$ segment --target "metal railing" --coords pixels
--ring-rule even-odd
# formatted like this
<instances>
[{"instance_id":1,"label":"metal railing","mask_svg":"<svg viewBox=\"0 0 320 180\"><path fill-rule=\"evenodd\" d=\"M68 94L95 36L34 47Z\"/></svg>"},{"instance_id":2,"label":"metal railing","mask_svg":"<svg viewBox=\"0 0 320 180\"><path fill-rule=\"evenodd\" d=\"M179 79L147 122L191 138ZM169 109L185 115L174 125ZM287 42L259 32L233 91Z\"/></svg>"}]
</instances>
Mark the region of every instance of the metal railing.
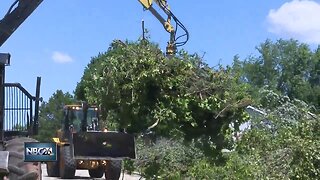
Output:
<instances>
[{"instance_id":1,"label":"metal railing","mask_svg":"<svg viewBox=\"0 0 320 180\"><path fill-rule=\"evenodd\" d=\"M4 83L4 121L3 128L5 137L12 136L17 136L24 135L22 136L32 135L36 135L38 130L38 117L39 105L40 97L39 99L40 81L38 77L37 84L36 96L32 96L29 92L18 83Z\"/></svg>"}]
</instances>

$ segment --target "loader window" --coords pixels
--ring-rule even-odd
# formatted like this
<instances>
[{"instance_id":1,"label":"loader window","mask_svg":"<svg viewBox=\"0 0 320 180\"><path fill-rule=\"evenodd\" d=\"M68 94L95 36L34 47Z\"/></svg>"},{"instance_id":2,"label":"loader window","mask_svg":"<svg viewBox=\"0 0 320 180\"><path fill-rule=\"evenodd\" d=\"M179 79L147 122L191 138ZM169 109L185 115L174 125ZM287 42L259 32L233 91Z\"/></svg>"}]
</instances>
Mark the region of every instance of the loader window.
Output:
<instances>
[{"instance_id":1,"label":"loader window","mask_svg":"<svg viewBox=\"0 0 320 180\"><path fill-rule=\"evenodd\" d=\"M91 130L98 130L98 114L96 109L94 108L89 108L87 114L87 121L88 129Z\"/></svg>"},{"instance_id":2,"label":"loader window","mask_svg":"<svg viewBox=\"0 0 320 180\"><path fill-rule=\"evenodd\" d=\"M73 126L76 131L80 131L81 127L81 121L83 117L83 113L82 110L70 110L69 116L70 115L69 119L70 121L70 125L74 125Z\"/></svg>"},{"instance_id":3,"label":"loader window","mask_svg":"<svg viewBox=\"0 0 320 180\"><path fill-rule=\"evenodd\" d=\"M79 109L75 109L69 110L69 115L68 120L69 118L69 124L74 126L74 130L79 131L81 130L81 126L83 117L84 117L83 111L80 107ZM89 108L87 112L87 126L88 130L98 130L98 114L96 108Z\"/></svg>"}]
</instances>

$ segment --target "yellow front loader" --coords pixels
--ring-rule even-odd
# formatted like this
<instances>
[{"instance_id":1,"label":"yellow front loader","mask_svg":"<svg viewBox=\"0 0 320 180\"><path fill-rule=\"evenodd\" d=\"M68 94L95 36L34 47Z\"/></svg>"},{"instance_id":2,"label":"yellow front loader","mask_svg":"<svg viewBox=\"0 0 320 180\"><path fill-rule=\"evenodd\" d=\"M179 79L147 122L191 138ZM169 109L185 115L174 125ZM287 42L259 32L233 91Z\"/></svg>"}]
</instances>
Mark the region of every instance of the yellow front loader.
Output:
<instances>
[{"instance_id":1,"label":"yellow front loader","mask_svg":"<svg viewBox=\"0 0 320 180\"><path fill-rule=\"evenodd\" d=\"M77 169L87 169L92 178L100 178L105 174L105 179L119 179L121 172L122 160L126 158L135 159L136 156L135 151L135 145L134 136L124 132L108 131L101 125L102 123L99 118L99 111L97 107L93 106L87 106L85 102L81 105L66 105L64 108L64 118L62 122L61 127L56 133L56 137L53 137L53 141L57 144L58 150L57 156L58 161L54 162L47 162L47 172L50 177L73 178Z\"/></svg>"}]
</instances>

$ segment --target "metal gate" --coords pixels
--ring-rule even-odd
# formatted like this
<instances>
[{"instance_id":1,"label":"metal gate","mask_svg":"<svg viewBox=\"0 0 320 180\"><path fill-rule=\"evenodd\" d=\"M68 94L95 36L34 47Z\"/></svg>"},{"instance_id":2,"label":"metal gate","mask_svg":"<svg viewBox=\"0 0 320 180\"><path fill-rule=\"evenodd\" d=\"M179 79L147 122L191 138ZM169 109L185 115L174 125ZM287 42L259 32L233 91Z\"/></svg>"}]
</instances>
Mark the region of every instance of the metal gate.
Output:
<instances>
[{"instance_id":1,"label":"metal gate","mask_svg":"<svg viewBox=\"0 0 320 180\"><path fill-rule=\"evenodd\" d=\"M36 96L32 96L29 92L18 83L4 83L4 121L3 128L5 137L12 136L21 136L36 135L38 130L38 119L39 103L40 79L38 76L37 83L36 92Z\"/></svg>"}]
</instances>

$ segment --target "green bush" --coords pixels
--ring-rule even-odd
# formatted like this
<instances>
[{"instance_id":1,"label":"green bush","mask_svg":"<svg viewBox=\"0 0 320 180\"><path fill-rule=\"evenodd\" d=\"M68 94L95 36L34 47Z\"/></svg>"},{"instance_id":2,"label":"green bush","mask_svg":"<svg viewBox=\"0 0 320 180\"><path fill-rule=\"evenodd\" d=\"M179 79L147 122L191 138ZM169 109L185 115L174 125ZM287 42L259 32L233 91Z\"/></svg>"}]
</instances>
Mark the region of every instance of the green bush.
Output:
<instances>
[{"instance_id":1,"label":"green bush","mask_svg":"<svg viewBox=\"0 0 320 180\"><path fill-rule=\"evenodd\" d=\"M149 139L145 138L137 138L137 159L134 161L126 161L125 167L129 168L125 170L133 171L134 170L140 172L142 176L148 179L156 178L157 179L180 179L186 176L189 170L194 164L202 159L204 159L204 155L201 150L195 147L194 144L186 143L182 141L178 140L173 140L162 138L160 138L154 142L149 142Z\"/></svg>"},{"instance_id":2,"label":"green bush","mask_svg":"<svg viewBox=\"0 0 320 180\"><path fill-rule=\"evenodd\" d=\"M269 113L268 119L272 126L259 126L259 128L254 128L244 133L241 139L237 144L236 151L244 157L253 157L250 161L257 164L256 168L261 170L258 174L254 175L255 178L284 179L320 179L320 119L314 117L307 113L309 107L303 102L295 99L293 100L288 99L285 101L281 101L282 97L270 91L270 93L274 94L273 102L278 102L278 105L274 105L273 107L265 107ZM257 124L260 121L257 119L253 119L253 123ZM265 101L269 95L267 95L262 98Z\"/></svg>"}]
</instances>

